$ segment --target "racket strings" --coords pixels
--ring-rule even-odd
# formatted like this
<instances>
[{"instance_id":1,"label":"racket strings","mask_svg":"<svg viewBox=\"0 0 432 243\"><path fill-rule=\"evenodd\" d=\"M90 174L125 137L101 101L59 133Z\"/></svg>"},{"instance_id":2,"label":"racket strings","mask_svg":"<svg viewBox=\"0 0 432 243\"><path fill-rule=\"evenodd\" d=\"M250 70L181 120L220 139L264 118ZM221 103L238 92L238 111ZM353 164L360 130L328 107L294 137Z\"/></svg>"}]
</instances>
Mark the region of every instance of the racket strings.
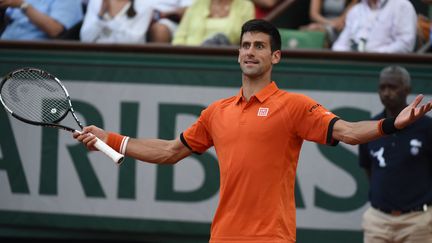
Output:
<instances>
[{"instance_id":1,"label":"racket strings","mask_svg":"<svg viewBox=\"0 0 432 243\"><path fill-rule=\"evenodd\" d=\"M50 123L58 121L61 118L69 111L69 103L67 95L59 82L49 75L39 71L29 70L22 71L12 74L4 84L1 91L2 98L8 108L16 115L25 119L37 122Z\"/></svg>"}]
</instances>

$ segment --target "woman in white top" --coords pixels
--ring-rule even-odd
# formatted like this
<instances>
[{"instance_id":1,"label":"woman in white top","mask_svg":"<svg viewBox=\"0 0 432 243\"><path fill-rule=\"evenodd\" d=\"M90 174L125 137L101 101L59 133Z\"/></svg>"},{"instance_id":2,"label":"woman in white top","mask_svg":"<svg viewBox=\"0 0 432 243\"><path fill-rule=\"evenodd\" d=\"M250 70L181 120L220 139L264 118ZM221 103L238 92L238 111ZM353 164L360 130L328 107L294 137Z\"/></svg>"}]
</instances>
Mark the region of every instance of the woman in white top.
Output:
<instances>
[{"instance_id":1,"label":"woman in white top","mask_svg":"<svg viewBox=\"0 0 432 243\"><path fill-rule=\"evenodd\" d=\"M152 16L152 9L147 1L121 0L90 0L88 5L87 10L80 33L81 41L85 42L108 43L146 43L146 35Z\"/></svg>"}]
</instances>

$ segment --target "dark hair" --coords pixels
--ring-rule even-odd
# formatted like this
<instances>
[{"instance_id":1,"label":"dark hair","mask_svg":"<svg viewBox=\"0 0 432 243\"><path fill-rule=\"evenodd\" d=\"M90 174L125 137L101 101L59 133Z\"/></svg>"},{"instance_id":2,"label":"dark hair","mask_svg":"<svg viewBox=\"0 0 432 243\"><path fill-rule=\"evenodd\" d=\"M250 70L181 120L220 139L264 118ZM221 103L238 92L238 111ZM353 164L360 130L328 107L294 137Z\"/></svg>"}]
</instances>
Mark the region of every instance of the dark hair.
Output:
<instances>
[{"instance_id":1,"label":"dark hair","mask_svg":"<svg viewBox=\"0 0 432 243\"><path fill-rule=\"evenodd\" d=\"M136 13L136 11L134 7L134 0L130 0L131 5L130 6L127 11L127 15L129 19L130 18L135 17Z\"/></svg>"},{"instance_id":2,"label":"dark hair","mask_svg":"<svg viewBox=\"0 0 432 243\"><path fill-rule=\"evenodd\" d=\"M242 27L241 34L240 43L242 40L242 36L243 38L244 33L251 32L260 32L269 35L270 39L271 51L273 52L277 50L281 50L281 37L279 32L277 28L271 23L267 21L260 19L253 19L244 23Z\"/></svg>"}]
</instances>

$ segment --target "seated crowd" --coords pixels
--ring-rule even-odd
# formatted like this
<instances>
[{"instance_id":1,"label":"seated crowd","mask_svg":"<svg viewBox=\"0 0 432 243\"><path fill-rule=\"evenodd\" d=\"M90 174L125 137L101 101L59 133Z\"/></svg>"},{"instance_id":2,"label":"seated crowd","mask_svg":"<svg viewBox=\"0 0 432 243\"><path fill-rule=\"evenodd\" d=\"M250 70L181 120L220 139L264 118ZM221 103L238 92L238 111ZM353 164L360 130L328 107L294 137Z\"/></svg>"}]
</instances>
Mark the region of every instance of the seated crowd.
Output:
<instances>
[{"instance_id":1,"label":"seated crowd","mask_svg":"<svg viewBox=\"0 0 432 243\"><path fill-rule=\"evenodd\" d=\"M255 18L266 18L269 14L290 0L94 0L1 0L0 4L0 40L46 40L50 39L75 40L90 43L162 43L176 45L209 46L223 46L238 45L240 26L248 20ZM378 52L383 53L410 53L430 45L432 32L429 17L419 15L410 0L310 0L308 14L310 22L288 32L306 34L316 32L322 33L323 39L322 47L337 51ZM419 0L426 4L432 7L432 0Z\"/></svg>"}]
</instances>

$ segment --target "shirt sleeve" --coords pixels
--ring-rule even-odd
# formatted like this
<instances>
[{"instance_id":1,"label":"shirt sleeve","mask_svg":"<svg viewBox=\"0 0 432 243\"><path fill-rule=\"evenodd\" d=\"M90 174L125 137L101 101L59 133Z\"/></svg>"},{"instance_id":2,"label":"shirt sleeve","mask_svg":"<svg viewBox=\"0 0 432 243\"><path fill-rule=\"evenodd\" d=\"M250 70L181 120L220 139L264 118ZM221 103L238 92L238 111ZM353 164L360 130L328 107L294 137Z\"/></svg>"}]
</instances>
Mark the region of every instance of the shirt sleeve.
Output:
<instances>
[{"instance_id":1,"label":"shirt sleeve","mask_svg":"<svg viewBox=\"0 0 432 243\"><path fill-rule=\"evenodd\" d=\"M200 116L195 123L183 132L181 136L181 141L190 149L196 153L202 153L204 152L213 145L213 140L211 135L210 126L211 116L215 106L212 105L202 111Z\"/></svg>"},{"instance_id":2,"label":"shirt sleeve","mask_svg":"<svg viewBox=\"0 0 432 243\"><path fill-rule=\"evenodd\" d=\"M299 94L296 98L296 104L295 111L291 113L294 119L294 128L298 136L306 140L322 144L333 145L337 145L338 141L333 139L332 132L333 134L333 127L335 123L339 118L314 100L304 95Z\"/></svg>"}]
</instances>

